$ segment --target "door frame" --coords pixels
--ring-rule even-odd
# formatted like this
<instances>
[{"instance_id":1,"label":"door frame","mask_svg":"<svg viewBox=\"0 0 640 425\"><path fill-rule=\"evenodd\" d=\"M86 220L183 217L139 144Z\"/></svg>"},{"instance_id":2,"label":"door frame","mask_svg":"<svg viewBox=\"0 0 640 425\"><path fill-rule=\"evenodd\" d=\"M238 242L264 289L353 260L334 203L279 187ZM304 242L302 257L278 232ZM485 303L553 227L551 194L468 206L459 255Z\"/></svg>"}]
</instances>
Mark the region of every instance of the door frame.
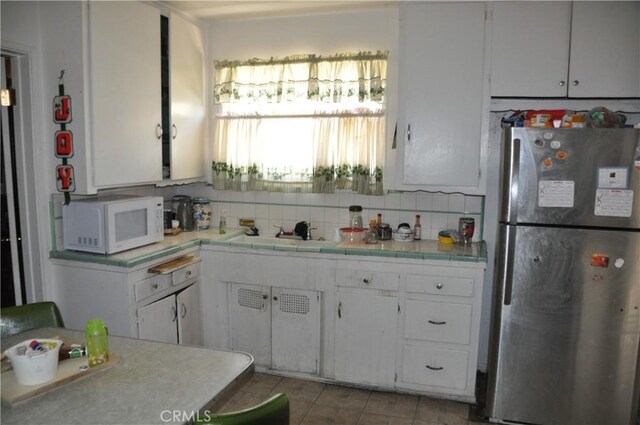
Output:
<instances>
[{"instance_id":1,"label":"door frame","mask_svg":"<svg viewBox=\"0 0 640 425\"><path fill-rule=\"evenodd\" d=\"M12 58L12 69L13 87L16 91L16 104L14 108L16 175L17 195L13 201L18 202L21 228L25 290L26 303L31 303L45 299L43 290L44 272L43 256L44 248L49 246L48 239L41 231L40 221L44 223L49 222L49 207L44 209L38 206L38 195L46 197L48 181L42 181L42 175L37 175L38 171L43 169L37 155L44 155L36 136L37 131L34 117L40 116L33 110L36 104L32 88L38 84L33 79L35 67L34 52L29 47L2 40L1 53ZM16 305L22 304L16 292ZM46 211L46 217L42 217L42 211ZM16 226L13 221L9 226ZM7 206L13 209L13 204Z\"/></svg>"}]
</instances>

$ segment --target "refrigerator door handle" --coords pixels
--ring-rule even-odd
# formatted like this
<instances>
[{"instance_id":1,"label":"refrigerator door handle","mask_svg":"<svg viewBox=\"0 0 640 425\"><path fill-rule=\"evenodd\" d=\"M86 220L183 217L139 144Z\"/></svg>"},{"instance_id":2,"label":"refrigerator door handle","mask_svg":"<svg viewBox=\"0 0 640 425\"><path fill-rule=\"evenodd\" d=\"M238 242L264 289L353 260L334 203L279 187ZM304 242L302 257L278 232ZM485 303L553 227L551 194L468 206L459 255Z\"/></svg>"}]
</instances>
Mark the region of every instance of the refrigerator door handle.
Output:
<instances>
[{"instance_id":1,"label":"refrigerator door handle","mask_svg":"<svg viewBox=\"0 0 640 425\"><path fill-rule=\"evenodd\" d=\"M502 290L503 300L504 305L511 305L513 272L513 268L516 233L516 228L511 226L505 225L502 229L499 247L497 270L498 276Z\"/></svg>"},{"instance_id":2,"label":"refrigerator door handle","mask_svg":"<svg viewBox=\"0 0 640 425\"><path fill-rule=\"evenodd\" d=\"M504 222L516 224L517 216L518 182L519 178L520 152L521 140L517 138L513 138L511 142L506 145L507 147L504 159L506 163L503 179L504 188L502 192L503 200L502 198L503 209L502 213Z\"/></svg>"}]
</instances>

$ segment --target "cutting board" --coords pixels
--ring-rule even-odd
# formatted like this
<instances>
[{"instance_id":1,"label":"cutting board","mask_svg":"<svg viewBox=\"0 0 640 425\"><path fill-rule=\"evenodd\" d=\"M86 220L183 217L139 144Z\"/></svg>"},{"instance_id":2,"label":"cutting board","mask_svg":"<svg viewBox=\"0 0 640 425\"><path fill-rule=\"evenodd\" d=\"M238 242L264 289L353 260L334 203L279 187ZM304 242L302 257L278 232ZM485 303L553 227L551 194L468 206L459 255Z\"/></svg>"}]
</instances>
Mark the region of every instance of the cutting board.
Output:
<instances>
[{"instance_id":1,"label":"cutting board","mask_svg":"<svg viewBox=\"0 0 640 425\"><path fill-rule=\"evenodd\" d=\"M2 384L0 390L2 399L13 405L19 404L59 388L73 382L106 370L117 364L121 359L119 355L115 353L109 353L109 359L106 363L92 368L88 368L88 361L87 357L64 360L59 363L56 376L53 380L39 385L27 386L18 383L14 372L12 369L2 373L0 376Z\"/></svg>"},{"instance_id":2,"label":"cutting board","mask_svg":"<svg viewBox=\"0 0 640 425\"><path fill-rule=\"evenodd\" d=\"M176 270L184 267L191 264L196 263L200 261L200 257L193 255L188 255L160 264L148 269L148 272L152 273L163 274L168 274Z\"/></svg>"}]
</instances>

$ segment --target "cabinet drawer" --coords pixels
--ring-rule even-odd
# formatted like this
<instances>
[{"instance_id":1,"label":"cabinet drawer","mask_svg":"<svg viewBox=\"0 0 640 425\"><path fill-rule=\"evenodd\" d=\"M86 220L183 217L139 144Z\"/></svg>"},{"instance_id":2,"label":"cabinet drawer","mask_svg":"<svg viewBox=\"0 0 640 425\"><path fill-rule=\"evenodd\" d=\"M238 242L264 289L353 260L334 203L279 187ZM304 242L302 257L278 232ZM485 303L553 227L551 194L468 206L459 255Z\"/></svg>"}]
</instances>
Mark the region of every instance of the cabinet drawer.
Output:
<instances>
[{"instance_id":1,"label":"cabinet drawer","mask_svg":"<svg viewBox=\"0 0 640 425\"><path fill-rule=\"evenodd\" d=\"M464 390L467 386L468 358L469 353L464 351L405 345L403 356L403 365L402 378L403 382L431 386L451 388L459 390Z\"/></svg>"},{"instance_id":2,"label":"cabinet drawer","mask_svg":"<svg viewBox=\"0 0 640 425\"><path fill-rule=\"evenodd\" d=\"M171 273L172 279L172 285L178 285L183 283L191 279L198 277L200 268L200 262L191 264L179 269Z\"/></svg>"},{"instance_id":3,"label":"cabinet drawer","mask_svg":"<svg viewBox=\"0 0 640 425\"><path fill-rule=\"evenodd\" d=\"M459 304L411 300L407 300L406 307L405 327L404 334L405 338L451 343L460 344L469 344L470 340L471 326L471 312L472 306L468 304Z\"/></svg>"},{"instance_id":4,"label":"cabinet drawer","mask_svg":"<svg viewBox=\"0 0 640 425\"><path fill-rule=\"evenodd\" d=\"M399 284L399 275L394 273L374 272L356 270L338 269L336 272L336 282L337 286L363 288L379 289L397 291Z\"/></svg>"},{"instance_id":5,"label":"cabinet drawer","mask_svg":"<svg viewBox=\"0 0 640 425\"><path fill-rule=\"evenodd\" d=\"M460 296L469 297L473 296L474 288L474 280L470 278L429 276L407 275L407 292L421 293L452 296Z\"/></svg>"},{"instance_id":6,"label":"cabinet drawer","mask_svg":"<svg viewBox=\"0 0 640 425\"><path fill-rule=\"evenodd\" d=\"M134 286L135 298L136 302L138 302L153 295L161 292L171 286L171 277L168 275L158 275L136 283Z\"/></svg>"}]
</instances>

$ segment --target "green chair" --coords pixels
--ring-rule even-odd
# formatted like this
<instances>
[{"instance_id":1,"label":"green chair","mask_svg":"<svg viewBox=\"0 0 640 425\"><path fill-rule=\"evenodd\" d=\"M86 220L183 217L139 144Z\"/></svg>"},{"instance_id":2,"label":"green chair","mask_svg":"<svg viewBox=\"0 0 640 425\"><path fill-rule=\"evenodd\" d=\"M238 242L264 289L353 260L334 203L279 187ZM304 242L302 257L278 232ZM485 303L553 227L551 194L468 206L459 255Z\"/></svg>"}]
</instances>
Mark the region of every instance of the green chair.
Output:
<instances>
[{"instance_id":1,"label":"green chair","mask_svg":"<svg viewBox=\"0 0 640 425\"><path fill-rule=\"evenodd\" d=\"M289 401L285 394L277 394L258 405L247 409L234 412L212 415L208 418L204 417L203 419L209 419L196 422L199 425L289 425Z\"/></svg>"},{"instance_id":2,"label":"green chair","mask_svg":"<svg viewBox=\"0 0 640 425\"><path fill-rule=\"evenodd\" d=\"M64 327L63 321L59 310L54 302L39 302L20 306L8 307L0 309L0 320L1 338L3 339L12 335L28 330L43 327Z\"/></svg>"}]
</instances>

